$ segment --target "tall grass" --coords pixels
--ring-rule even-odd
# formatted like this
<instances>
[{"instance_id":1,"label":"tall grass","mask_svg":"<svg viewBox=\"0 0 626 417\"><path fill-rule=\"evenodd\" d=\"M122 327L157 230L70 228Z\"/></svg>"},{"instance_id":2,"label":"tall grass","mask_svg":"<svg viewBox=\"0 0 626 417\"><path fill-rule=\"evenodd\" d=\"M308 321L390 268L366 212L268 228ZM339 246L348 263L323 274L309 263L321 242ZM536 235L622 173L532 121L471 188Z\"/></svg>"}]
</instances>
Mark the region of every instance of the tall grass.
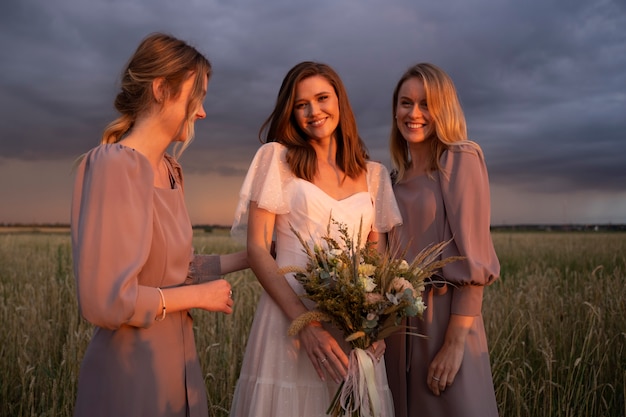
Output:
<instances>
[{"instance_id":1,"label":"tall grass","mask_svg":"<svg viewBox=\"0 0 626 417\"><path fill-rule=\"evenodd\" d=\"M626 234L594 233L498 233L493 235L502 266L502 279L486 290L483 308L488 335L497 398L501 416L626 416L625 394L626 376ZM0 416L71 416L80 362L93 328L78 316L71 264L71 253L68 234L0 234ZM203 368L211 410L214 416L227 416L260 287L250 271L227 275L234 288L235 310L231 316L194 310L196 343ZM216 232L195 235L194 246L202 253L228 253L239 249L224 233Z\"/></svg>"},{"instance_id":2,"label":"tall grass","mask_svg":"<svg viewBox=\"0 0 626 417\"><path fill-rule=\"evenodd\" d=\"M529 234L495 233L494 241L502 266L502 278L485 292L484 311L491 354L492 369L501 416L625 416L626 346L626 234L550 233Z\"/></svg>"},{"instance_id":3,"label":"tall grass","mask_svg":"<svg viewBox=\"0 0 626 417\"><path fill-rule=\"evenodd\" d=\"M79 363L92 331L90 326L78 316L71 265L71 254L68 235L55 234L10 234L0 236L0 324L0 373L0 416L70 416L73 407Z\"/></svg>"}]
</instances>

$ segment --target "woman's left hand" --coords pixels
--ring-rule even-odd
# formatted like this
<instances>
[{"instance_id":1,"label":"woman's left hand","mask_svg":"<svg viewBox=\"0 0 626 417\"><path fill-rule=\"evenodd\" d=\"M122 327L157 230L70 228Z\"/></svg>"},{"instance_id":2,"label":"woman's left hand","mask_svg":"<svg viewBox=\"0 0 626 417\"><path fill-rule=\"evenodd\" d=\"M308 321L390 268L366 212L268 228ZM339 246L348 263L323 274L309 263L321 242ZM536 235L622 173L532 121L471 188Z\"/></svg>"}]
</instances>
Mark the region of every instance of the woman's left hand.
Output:
<instances>
[{"instance_id":1,"label":"woman's left hand","mask_svg":"<svg viewBox=\"0 0 626 417\"><path fill-rule=\"evenodd\" d=\"M438 396L449 386L454 382L454 379L460 368L463 359L464 349L464 345L454 344L444 344L436 355L430 365L428 371L427 384L434 395Z\"/></svg>"},{"instance_id":2,"label":"woman's left hand","mask_svg":"<svg viewBox=\"0 0 626 417\"><path fill-rule=\"evenodd\" d=\"M386 344L384 340L377 340L372 343L367 349L367 351L378 361L376 362L380 362L381 358L383 357L386 350Z\"/></svg>"},{"instance_id":3,"label":"woman's left hand","mask_svg":"<svg viewBox=\"0 0 626 417\"><path fill-rule=\"evenodd\" d=\"M462 363L465 349L465 343L466 337L474 321L474 317L470 316L451 315L443 344L439 351L435 356L429 367L426 383L434 395L438 396L449 386L453 383Z\"/></svg>"}]
</instances>

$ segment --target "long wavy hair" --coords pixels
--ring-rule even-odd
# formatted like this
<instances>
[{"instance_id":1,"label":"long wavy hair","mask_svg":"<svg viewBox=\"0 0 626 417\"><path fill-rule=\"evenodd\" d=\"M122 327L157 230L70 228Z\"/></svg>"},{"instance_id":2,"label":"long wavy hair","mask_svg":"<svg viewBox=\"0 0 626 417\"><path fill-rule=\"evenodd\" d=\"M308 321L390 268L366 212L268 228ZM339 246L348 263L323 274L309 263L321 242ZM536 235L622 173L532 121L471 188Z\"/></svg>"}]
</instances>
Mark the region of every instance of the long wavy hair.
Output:
<instances>
[{"instance_id":1,"label":"long wavy hair","mask_svg":"<svg viewBox=\"0 0 626 417\"><path fill-rule=\"evenodd\" d=\"M179 156L190 143L194 135L194 113L201 104L204 96L204 76L211 77L211 65L208 59L194 48L185 42L167 34L159 33L154 33L143 39L121 74L121 91L117 94L114 105L120 115L105 128L101 140L102 144L118 142L130 131L138 118L152 109L154 104L158 103L153 93L152 84L155 79L160 78L164 79L163 97L159 97L159 102L177 98L181 91L183 83L191 76L195 77L186 110L187 116L187 139L181 144L177 144L175 155Z\"/></svg>"},{"instance_id":2,"label":"long wavy hair","mask_svg":"<svg viewBox=\"0 0 626 417\"><path fill-rule=\"evenodd\" d=\"M271 114L262 125L259 132L259 138L262 143L271 142L278 142L287 147L287 161L294 175L311 182L317 173L317 163L315 151L306 135L298 125L294 115L294 107L296 88L301 81L313 76L322 76L331 84L338 99L340 116L335 135L337 145L336 162L337 166L350 178L357 178L366 168L366 162L368 155L366 147L358 133L356 122L344 85L337 73L328 65L321 63L306 61L295 65L286 75L279 90L275 106Z\"/></svg>"},{"instance_id":3,"label":"long wavy hair","mask_svg":"<svg viewBox=\"0 0 626 417\"><path fill-rule=\"evenodd\" d=\"M391 158L394 170L394 178L396 182L402 180L406 172L411 166L410 154L408 150L408 143L402 135L398 127L396 118L397 112L399 90L406 81L412 78L418 78L423 82L429 114L434 125L434 136L427 139L431 145L431 152L429 158L429 172L433 172L441 169L440 160L442 153L452 145L467 141L467 130L465 117L453 82L447 73L440 68L430 63L419 63L409 68L400 78L393 92L392 107L392 121L390 137L390 148Z\"/></svg>"}]
</instances>

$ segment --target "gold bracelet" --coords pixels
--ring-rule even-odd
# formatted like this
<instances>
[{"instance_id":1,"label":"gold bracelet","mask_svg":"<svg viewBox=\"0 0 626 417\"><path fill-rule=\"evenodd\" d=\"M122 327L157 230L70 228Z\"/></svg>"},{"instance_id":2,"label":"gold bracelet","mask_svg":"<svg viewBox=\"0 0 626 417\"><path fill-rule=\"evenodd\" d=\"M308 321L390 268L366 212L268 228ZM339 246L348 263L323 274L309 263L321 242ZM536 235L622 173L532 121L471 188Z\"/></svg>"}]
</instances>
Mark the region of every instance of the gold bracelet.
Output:
<instances>
[{"instance_id":1,"label":"gold bracelet","mask_svg":"<svg viewBox=\"0 0 626 417\"><path fill-rule=\"evenodd\" d=\"M165 319L166 315L166 308L164 295L161 289L162 288L157 287L158 292L159 292L162 304L162 312L160 317L155 318L156 321L161 321Z\"/></svg>"}]
</instances>

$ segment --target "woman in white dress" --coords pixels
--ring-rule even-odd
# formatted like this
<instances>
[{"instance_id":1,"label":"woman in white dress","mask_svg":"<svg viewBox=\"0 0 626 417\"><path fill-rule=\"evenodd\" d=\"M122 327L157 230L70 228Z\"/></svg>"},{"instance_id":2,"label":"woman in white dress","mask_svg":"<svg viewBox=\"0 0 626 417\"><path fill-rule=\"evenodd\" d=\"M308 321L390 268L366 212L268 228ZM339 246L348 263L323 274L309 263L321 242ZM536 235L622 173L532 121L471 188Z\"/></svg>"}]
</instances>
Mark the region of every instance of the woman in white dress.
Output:
<instances>
[{"instance_id":1,"label":"woman in white dress","mask_svg":"<svg viewBox=\"0 0 626 417\"><path fill-rule=\"evenodd\" d=\"M362 235L384 247L386 243L386 232L401 221L386 168L380 164L369 161L365 147L358 134L355 120L344 86L336 72L326 65L312 62L302 62L289 71L282 83L274 110L261 128L260 136L266 143L258 150L242 187L232 235L246 237L250 265L264 289L256 311L231 409L231 417L311 417L324 416L338 385L346 375L349 348L338 330L328 325L314 322L307 326L295 337L288 336L287 331L292 321L313 306L301 298L304 291L291 274L282 275L277 271L284 266L305 266L307 258L290 226L309 239L311 244L326 233L330 218L346 224L355 237L362 220ZM377 386L381 399L383 417L393 417L393 405L385 374L384 360L376 364ZM385 350L383 344L372 351L379 360ZM269 249L275 239L275 259Z\"/></svg>"}]
</instances>

